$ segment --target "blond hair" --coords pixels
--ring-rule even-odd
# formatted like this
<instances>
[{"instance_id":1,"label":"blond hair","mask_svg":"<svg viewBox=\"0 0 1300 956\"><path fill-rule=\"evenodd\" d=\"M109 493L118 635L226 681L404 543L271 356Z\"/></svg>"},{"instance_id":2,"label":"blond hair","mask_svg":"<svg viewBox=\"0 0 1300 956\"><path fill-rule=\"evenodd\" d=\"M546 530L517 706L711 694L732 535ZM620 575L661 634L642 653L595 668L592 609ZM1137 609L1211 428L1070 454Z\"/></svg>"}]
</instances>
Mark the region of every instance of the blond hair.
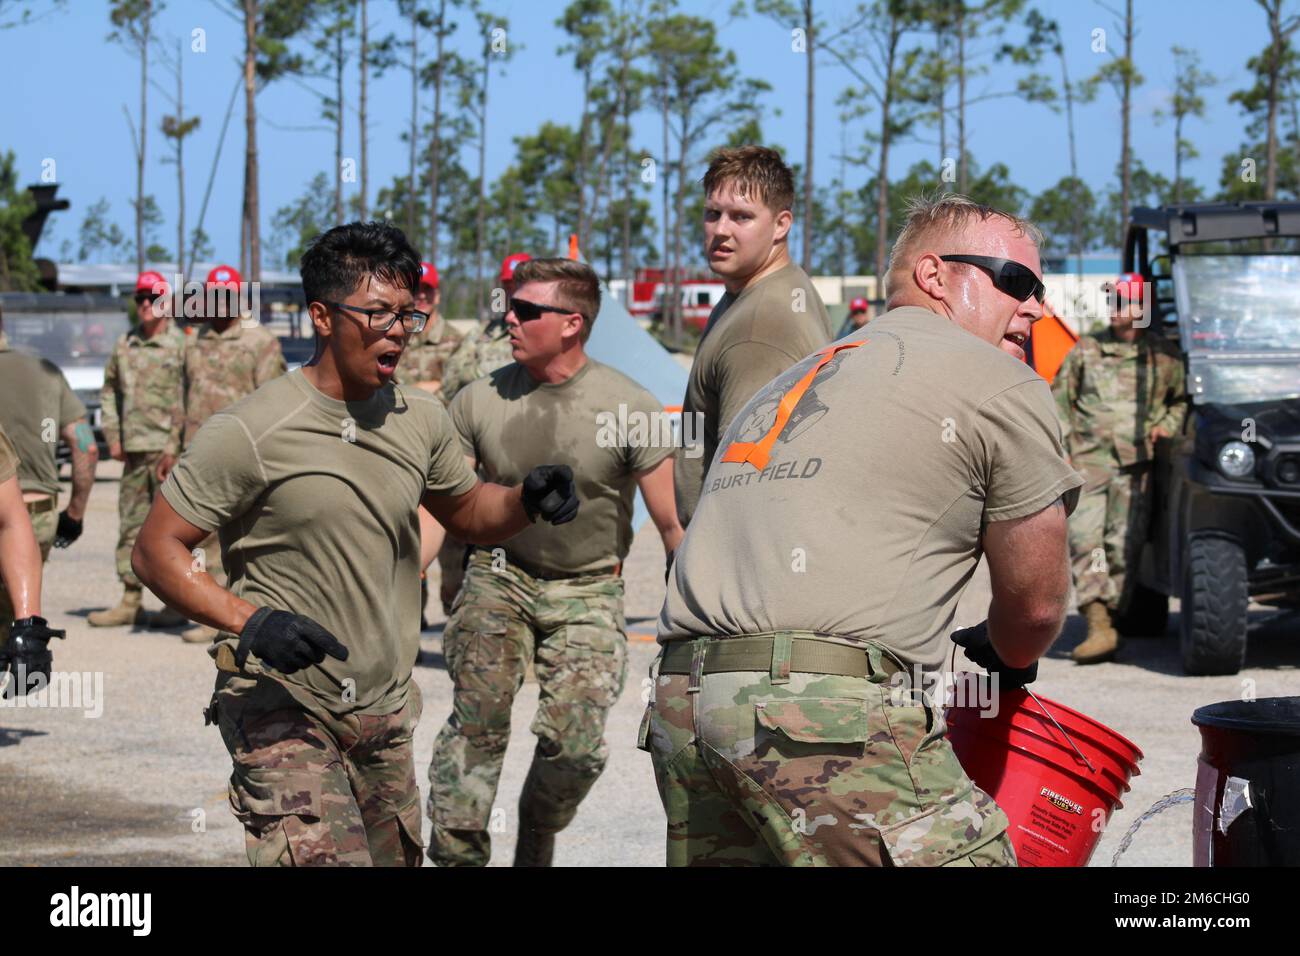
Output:
<instances>
[{"instance_id":1,"label":"blond hair","mask_svg":"<svg viewBox=\"0 0 1300 956\"><path fill-rule=\"evenodd\" d=\"M891 251L886 279L886 297L896 293L909 276L917 258L926 252L935 251L945 254L966 251L955 247L956 242L975 221L984 222L996 217L1007 221L1019 235L1025 236L1036 246L1042 245L1043 235L1037 226L1027 220L955 193L944 193L936 195L911 197L906 204L907 213L904 225Z\"/></svg>"},{"instance_id":2,"label":"blond hair","mask_svg":"<svg viewBox=\"0 0 1300 956\"><path fill-rule=\"evenodd\" d=\"M538 258L519 263L513 275L516 290L531 282L555 282L559 300L556 304L580 314L584 320L580 338L584 345L589 339L594 322L600 309L601 297L599 280L594 270L587 263L565 258Z\"/></svg>"}]
</instances>

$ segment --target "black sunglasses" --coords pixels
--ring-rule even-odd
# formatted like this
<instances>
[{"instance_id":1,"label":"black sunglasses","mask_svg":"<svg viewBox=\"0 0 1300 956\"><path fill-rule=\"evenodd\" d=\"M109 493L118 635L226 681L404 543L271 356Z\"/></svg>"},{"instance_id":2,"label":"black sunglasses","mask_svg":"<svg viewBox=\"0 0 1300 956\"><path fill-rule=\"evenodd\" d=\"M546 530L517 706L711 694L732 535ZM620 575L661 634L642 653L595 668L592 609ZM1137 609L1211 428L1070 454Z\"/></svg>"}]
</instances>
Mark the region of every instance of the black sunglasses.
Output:
<instances>
[{"instance_id":1,"label":"black sunglasses","mask_svg":"<svg viewBox=\"0 0 1300 956\"><path fill-rule=\"evenodd\" d=\"M521 323L538 319L545 313L573 314L575 310L568 308L563 308L539 304L518 298L510 297L509 302L510 309Z\"/></svg>"},{"instance_id":2,"label":"black sunglasses","mask_svg":"<svg viewBox=\"0 0 1300 956\"><path fill-rule=\"evenodd\" d=\"M134 295L134 300L137 305L147 303L151 303L160 297L146 292L142 292Z\"/></svg>"},{"instance_id":3,"label":"black sunglasses","mask_svg":"<svg viewBox=\"0 0 1300 956\"><path fill-rule=\"evenodd\" d=\"M997 257L959 254L940 256L943 261L968 263L985 269L990 272L994 287L1022 303L1032 296L1041 304L1045 298L1045 286L1036 274L1028 267L1016 261Z\"/></svg>"}]
</instances>

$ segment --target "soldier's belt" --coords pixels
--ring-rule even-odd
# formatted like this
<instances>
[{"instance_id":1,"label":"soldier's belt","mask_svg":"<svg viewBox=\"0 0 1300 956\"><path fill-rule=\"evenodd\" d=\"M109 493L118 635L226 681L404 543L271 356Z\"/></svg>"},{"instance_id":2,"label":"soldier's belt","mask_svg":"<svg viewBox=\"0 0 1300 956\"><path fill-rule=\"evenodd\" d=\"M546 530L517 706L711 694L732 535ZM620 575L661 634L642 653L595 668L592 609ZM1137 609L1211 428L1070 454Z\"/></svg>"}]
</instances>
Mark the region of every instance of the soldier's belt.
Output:
<instances>
[{"instance_id":1,"label":"soldier's belt","mask_svg":"<svg viewBox=\"0 0 1300 956\"><path fill-rule=\"evenodd\" d=\"M26 509L30 515L36 515L55 510L57 506L56 499L50 495L44 498L25 502Z\"/></svg>"},{"instance_id":2,"label":"soldier's belt","mask_svg":"<svg viewBox=\"0 0 1300 956\"><path fill-rule=\"evenodd\" d=\"M507 553L505 557L506 563L533 578L546 581L566 580L598 576L618 576L621 572L622 562L603 568L588 571L576 572L563 572L549 571L518 560L513 556ZM487 560L492 560L492 553L489 549L478 546L471 546L469 550L471 555L476 552L483 554Z\"/></svg>"},{"instance_id":3,"label":"soldier's belt","mask_svg":"<svg viewBox=\"0 0 1300 956\"><path fill-rule=\"evenodd\" d=\"M811 673L866 678L874 673L866 647L853 647L814 638L793 638L790 649L789 672ZM748 671L767 671L773 666L773 653L776 634L711 640L706 643L702 674ZM695 641L675 641L665 646L659 669L659 674L691 674ZM879 672L889 675L902 671L901 664L881 654Z\"/></svg>"}]
</instances>

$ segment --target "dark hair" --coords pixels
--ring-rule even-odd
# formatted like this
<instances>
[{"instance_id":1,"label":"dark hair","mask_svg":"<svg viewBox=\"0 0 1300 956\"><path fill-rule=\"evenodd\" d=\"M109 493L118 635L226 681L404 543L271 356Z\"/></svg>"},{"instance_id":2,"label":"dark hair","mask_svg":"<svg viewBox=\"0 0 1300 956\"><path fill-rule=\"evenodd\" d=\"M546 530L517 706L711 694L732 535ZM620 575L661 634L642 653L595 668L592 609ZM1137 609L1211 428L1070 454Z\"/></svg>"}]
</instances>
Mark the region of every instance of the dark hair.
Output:
<instances>
[{"instance_id":1,"label":"dark hair","mask_svg":"<svg viewBox=\"0 0 1300 956\"><path fill-rule=\"evenodd\" d=\"M302 257L300 271L304 293L308 303L325 300L342 301L354 292L366 277L373 276L415 292L421 272L419 256L400 229L386 222L371 221L349 223L334 227L314 239Z\"/></svg>"}]
</instances>

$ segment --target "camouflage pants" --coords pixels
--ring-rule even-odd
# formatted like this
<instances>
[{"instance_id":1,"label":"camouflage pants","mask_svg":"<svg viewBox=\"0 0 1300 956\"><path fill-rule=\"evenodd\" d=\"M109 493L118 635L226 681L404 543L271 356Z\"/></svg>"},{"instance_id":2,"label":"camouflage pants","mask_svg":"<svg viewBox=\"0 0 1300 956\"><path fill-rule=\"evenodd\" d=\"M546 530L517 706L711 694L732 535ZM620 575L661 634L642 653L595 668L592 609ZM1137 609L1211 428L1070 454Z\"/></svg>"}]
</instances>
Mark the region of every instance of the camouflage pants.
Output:
<instances>
[{"instance_id":1,"label":"camouflage pants","mask_svg":"<svg viewBox=\"0 0 1300 956\"><path fill-rule=\"evenodd\" d=\"M119 486L119 535L116 553L116 568L119 578L126 587L139 588L141 584L131 567L131 553L140 529L146 519L154 497L161 486L156 474L162 452L126 453L123 471Z\"/></svg>"},{"instance_id":2,"label":"camouflage pants","mask_svg":"<svg viewBox=\"0 0 1300 956\"><path fill-rule=\"evenodd\" d=\"M883 673L867 678L791 673L785 683L766 672L705 673L693 690L690 675L657 675L653 667L654 695L643 722L638 746L649 751L667 820L667 862L669 866L787 865L792 866L1015 866L1004 812L967 777L948 742L941 712L928 705L891 703L891 688Z\"/></svg>"},{"instance_id":3,"label":"camouflage pants","mask_svg":"<svg viewBox=\"0 0 1300 956\"><path fill-rule=\"evenodd\" d=\"M214 699L221 734L234 763L228 794L233 812L245 827L247 855L252 866L418 866L422 864L421 816L413 755L413 736L421 711L420 692L413 682L407 706L389 715L354 715L326 720L304 709L283 686L271 679L228 675L219 674Z\"/></svg>"},{"instance_id":4,"label":"camouflage pants","mask_svg":"<svg viewBox=\"0 0 1300 956\"><path fill-rule=\"evenodd\" d=\"M56 535L58 518L56 508L36 515L29 515L43 561L47 559ZM0 649L7 644L11 625L15 617L15 611L2 579L0 579Z\"/></svg>"},{"instance_id":5,"label":"camouflage pants","mask_svg":"<svg viewBox=\"0 0 1300 956\"><path fill-rule=\"evenodd\" d=\"M540 832L557 833L571 822L580 803L603 770L609 756L604 734L607 715L624 688L627 652L623 610L623 580L618 576L602 575L555 581L538 580L507 564L494 571L490 555L474 551L455 608L444 635L444 652L454 687L453 712L436 740L430 770L429 812L433 825L428 857L440 865L487 865L491 851L490 822L511 726L511 706L532 661L540 688L539 708L530 728L539 739L519 803L520 822Z\"/></svg>"},{"instance_id":6,"label":"camouflage pants","mask_svg":"<svg viewBox=\"0 0 1300 956\"><path fill-rule=\"evenodd\" d=\"M1069 519L1069 539L1077 603L1080 608L1094 601L1104 602L1112 611L1122 611L1129 598L1134 581L1128 571L1136 569L1147 533L1150 508L1152 470L1148 467L1121 470L1103 463L1076 462L1075 466L1084 475L1085 483L1076 509Z\"/></svg>"}]
</instances>

